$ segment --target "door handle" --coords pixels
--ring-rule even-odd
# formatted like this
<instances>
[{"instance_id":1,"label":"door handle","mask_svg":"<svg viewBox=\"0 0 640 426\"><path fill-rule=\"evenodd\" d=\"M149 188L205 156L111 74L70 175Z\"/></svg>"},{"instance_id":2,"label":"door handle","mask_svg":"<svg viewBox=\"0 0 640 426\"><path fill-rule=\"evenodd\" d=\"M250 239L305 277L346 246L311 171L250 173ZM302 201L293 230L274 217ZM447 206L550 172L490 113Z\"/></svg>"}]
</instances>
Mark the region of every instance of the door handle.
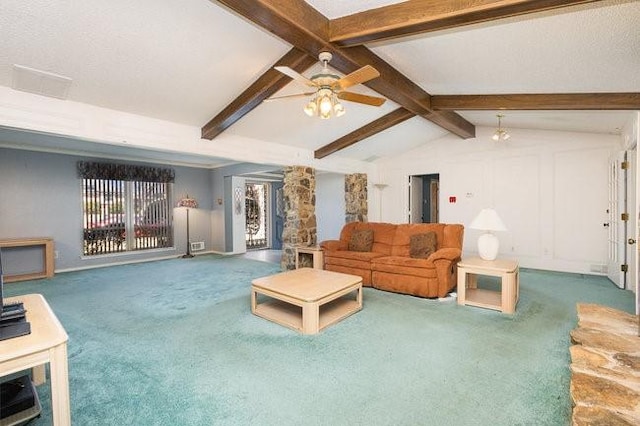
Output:
<instances>
[{"instance_id":1,"label":"door handle","mask_svg":"<svg viewBox=\"0 0 640 426\"><path fill-rule=\"evenodd\" d=\"M605 227L609 227L611 225L608 223L603 223L604 228Z\"/></svg>"},{"instance_id":2,"label":"door handle","mask_svg":"<svg viewBox=\"0 0 640 426\"><path fill-rule=\"evenodd\" d=\"M628 241L627 241L629 245L632 245L636 243L636 240L632 238L629 238Z\"/></svg>"}]
</instances>

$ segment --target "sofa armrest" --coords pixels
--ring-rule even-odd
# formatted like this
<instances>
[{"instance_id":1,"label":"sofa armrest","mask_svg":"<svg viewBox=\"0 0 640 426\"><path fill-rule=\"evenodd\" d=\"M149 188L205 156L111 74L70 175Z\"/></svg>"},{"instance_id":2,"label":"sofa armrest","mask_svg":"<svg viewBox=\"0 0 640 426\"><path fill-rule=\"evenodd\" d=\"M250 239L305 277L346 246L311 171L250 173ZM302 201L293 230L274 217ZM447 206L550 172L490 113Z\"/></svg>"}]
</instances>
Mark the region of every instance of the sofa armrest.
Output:
<instances>
[{"instance_id":1,"label":"sofa armrest","mask_svg":"<svg viewBox=\"0 0 640 426\"><path fill-rule=\"evenodd\" d=\"M348 246L347 242L340 240L327 240L320 243L320 246L323 251L334 251L347 250Z\"/></svg>"},{"instance_id":2,"label":"sofa armrest","mask_svg":"<svg viewBox=\"0 0 640 426\"><path fill-rule=\"evenodd\" d=\"M452 289L457 285L457 263L461 258L462 250L455 248L443 248L430 255L428 259L434 263L438 279L438 297L444 297Z\"/></svg>"},{"instance_id":3,"label":"sofa armrest","mask_svg":"<svg viewBox=\"0 0 640 426\"><path fill-rule=\"evenodd\" d=\"M462 251L456 248L442 248L431 254L427 259L435 263L440 260L446 260L444 261L454 262L460 259Z\"/></svg>"}]
</instances>

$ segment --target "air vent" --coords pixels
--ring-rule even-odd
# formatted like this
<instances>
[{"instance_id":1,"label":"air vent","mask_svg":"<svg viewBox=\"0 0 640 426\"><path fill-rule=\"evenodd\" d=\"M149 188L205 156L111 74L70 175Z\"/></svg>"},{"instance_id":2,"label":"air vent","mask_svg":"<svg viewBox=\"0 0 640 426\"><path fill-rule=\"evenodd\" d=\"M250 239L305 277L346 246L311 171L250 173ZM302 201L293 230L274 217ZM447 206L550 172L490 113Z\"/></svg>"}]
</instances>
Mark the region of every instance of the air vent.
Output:
<instances>
[{"instance_id":1,"label":"air vent","mask_svg":"<svg viewBox=\"0 0 640 426\"><path fill-rule=\"evenodd\" d=\"M202 241L198 242L191 242L191 251L201 251L205 249L205 243Z\"/></svg>"},{"instance_id":2,"label":"air vent","mask_svg":"<svg viewBox=\"0 0 640 426\"><path fill-rule=\"evenodd\" d=\"M12 89L60 99L66 99L73 79L67 77L48 72L35 69L20 65L14 64L13 68Z\"/></svg>"},{"instance_id":3,"label":"air vent","mask_svg":"<svg viewBox=\"0 0 640 426\"><path fill-rule=\"evenodd\" d=\"M590 272L599 273L606 273L608 272L608 268L607 265L601 264L591 264L590 267Z\"/></svg>"}]
</instances>

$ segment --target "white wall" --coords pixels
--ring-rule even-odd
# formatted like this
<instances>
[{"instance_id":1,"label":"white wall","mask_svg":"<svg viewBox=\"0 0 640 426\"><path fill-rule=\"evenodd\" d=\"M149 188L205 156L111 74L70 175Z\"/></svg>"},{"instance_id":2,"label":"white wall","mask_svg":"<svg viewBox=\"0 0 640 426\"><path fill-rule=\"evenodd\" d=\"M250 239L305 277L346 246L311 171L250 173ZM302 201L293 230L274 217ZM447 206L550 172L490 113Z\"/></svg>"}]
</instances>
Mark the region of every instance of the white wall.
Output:
<instances>
[{"instance_id":1,"label":"white wall","mask_svg":"<svg viewBox=\"0 0 640 426\"><path fill-rule=\"evenodd\" d=\"M325 240L337 239L345 222L345 175L337 173L320 173L316 172L316 208L317 230L317 241L319 243Z\"/></svg>"},{"instance_id":2,"label":"white wall","mask_svg":"<svg viewBox=\"0 0 640 426\"><path fill-rule=\"evenodd\" d=\"M495 142L491 140L492 129L478 127L476 139L462 140L453 136L448 136L397 157L379 161L379 182L390 185L382 192L383 222L407 223L408 198L407 184L409 175L440 173L440 222L469 224L482 207L495 207L508 228L508 232L498 233L501 243L501 256L519 259L521 266L570 272L591 273L592 265L603 265L607 263L607 232L603 225L607 220L607 172L609 156L621 148L619 136L517 129L511 129L512 138L507 142ZM464 255L468 256L477 254L476 243L479 232L465 228ZM456 203L448 202L451 196L456 197Z\"/></svg>"},{"instance_id":3,"label":"white wall","mask_svg":"<svg viewBox=\"0 0 640 426\"><path fill-rule=\"evenodd\" d=\"M77 175L77 160L97 160L94 158L0 148L0 238L53 237L58 256L54 263L56 271L76 269L182 255L186 250L186 210L179 208L173 209L174 248L156 251L140 251L91 257L82 255L83 246L81 182ZM199 207L190 211L190 236L192 241L204 241L208 251L211 246L211 224L209 217L212 201L209 188L208 170L183 167L174 167L176 178L173 188L174 201L183 195L189 194L198 201Z\"/></svg>"}]
</instances>

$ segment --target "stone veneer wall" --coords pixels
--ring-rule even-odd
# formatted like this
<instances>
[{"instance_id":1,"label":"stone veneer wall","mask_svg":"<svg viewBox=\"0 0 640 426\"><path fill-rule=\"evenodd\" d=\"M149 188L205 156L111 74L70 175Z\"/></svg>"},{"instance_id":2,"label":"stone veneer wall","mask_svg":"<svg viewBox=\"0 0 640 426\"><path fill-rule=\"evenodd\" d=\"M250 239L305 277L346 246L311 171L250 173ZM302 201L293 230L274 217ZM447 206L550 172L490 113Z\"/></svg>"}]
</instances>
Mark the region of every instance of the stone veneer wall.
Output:
<instances>
[{"instance_id":1,"label":"stone veneer wall","mask_svg":"<svg viewBox=\"0 0 640 426\"><path fill-rule=\"evenodd\" d=\"M570 391L573 404L572 426L625 426L640 425L640 338L638 334L638 316L600 305L578 303L577 307L578 319L578 327L571 331L571 378Z\"/></svg>"},{"instance_id":2,"label":"stone veneer wall","mask_svg":"<svg viewBox=\"0 0 640 426\"><path fill-rule=\"evenodd\" d=\"M317 242L317 225L315 211L316 198L315 193L316 184L314 168L299 166L291 166L284 168L284 182L283 191L285 218L282 238L283 242L281 264L282 270L290 270L295 269L295 248L302 246L315 246Z\"/></svg>"},{"instance_id":3,"label":"stone veneer wall","mask_svg":"<svg viewBox=\"0 0 640 426\"><path fill-rule=\"evenodd\" d=\"M368 204L367 181L367 175L362 173L345 175L345 219L346 223L359 221L360 222L368 222Z\"/></svg>"}]
</instances>

